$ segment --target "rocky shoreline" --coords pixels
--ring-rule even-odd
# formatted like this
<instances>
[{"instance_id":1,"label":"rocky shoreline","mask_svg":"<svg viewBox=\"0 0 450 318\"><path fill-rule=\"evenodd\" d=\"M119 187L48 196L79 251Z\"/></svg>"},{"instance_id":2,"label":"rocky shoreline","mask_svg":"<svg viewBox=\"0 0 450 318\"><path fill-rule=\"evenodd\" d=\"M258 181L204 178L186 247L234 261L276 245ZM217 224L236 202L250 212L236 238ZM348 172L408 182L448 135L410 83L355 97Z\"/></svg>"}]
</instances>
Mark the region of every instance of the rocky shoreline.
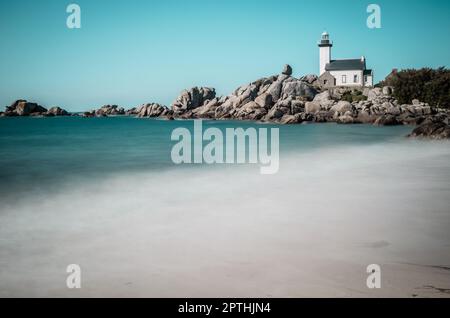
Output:
<instances>
[{"instance_id":1,"label":"rocky shoreline","mask_svg":"<svg viewBox=\"0 0 450 318\"><path fill-rule=\"evenodd\" d=\"M127 110L116 105L105 105L98 109L83 113L82 117L132 116L143 118L162 118L170 120L179 119L245 120L284 124L318 123L333 122L340 124L371 124L379 126L408 125L417 126L408 137L414 137L438 139L450 139L449 110L431 106L414 99L411 104L400 104L392 95L392 87L386 86L382 88L336 88L321 90L315 75L308 75L297 79L292 76L292 68L286 64L281 74L261 79L240 87L228 96L217 96L214 88L196 87L183 91L176 99L170 108L157 103L149 103ZM48 110L40 105L22 100L18 100L8 107L0 116L39 116L43 117L64 116L80 116L77 114L72 114L59 107L53 107Z\"/></svg>"}]
</instances>

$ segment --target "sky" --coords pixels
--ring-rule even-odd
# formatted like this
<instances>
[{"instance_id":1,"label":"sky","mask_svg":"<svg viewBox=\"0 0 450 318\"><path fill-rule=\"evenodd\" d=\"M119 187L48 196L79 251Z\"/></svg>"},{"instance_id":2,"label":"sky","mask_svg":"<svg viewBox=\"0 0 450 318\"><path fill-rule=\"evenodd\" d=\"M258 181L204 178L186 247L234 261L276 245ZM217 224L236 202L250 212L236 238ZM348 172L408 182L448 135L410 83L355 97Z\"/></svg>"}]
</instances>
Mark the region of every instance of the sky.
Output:
<instances>
[{"instance_id":1,"label":"sky","mask_svg":"<svg viewBox=\"0 0 450 318\"><path fill-rule=\"evenodd\" d=\"M116 104L129 108L148 102L157 102L169 106L183 89L198 86L214 87L219 95L227 95L239 86L261 78L280 73L285 64L291 64L295 77L319 73L319 59L317 43L323 31L328 31L334 44L332 59L367 57L367 66L374 70L376 82L382 79L393 69L449 66L450 54L450 1L438 0L320 0L72 0L81 7L81 29L69 29L66 24L68 0L0 0L0 109L18 99L26 99L48 107L57 105L70 111L88 110L107 104ZM367 28L367 5L377 3L381 9L381 29Z\"/></svg>"}]
</instances>

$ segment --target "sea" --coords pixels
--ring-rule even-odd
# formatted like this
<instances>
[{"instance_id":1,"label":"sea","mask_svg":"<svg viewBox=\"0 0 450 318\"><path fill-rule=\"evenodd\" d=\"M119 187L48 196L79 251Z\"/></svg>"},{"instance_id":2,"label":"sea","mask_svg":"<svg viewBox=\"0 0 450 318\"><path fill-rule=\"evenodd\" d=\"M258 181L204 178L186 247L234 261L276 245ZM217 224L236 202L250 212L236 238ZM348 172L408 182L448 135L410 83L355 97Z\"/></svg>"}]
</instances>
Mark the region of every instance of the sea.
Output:
<instances>
[{"instance_id":1,"label":"sea","mask_svg":"<svg viewBox=\"0 0 450 318\"><path fill-rule=\"evenodd\" d=\"M256 128L279 129L279 171L272 175L262 175L258 164L175 164L171 157L173 130L184 127L193 133L194 121L145 119L126 117L92 118L73 117L31 118L0 118L0 297L310 297L449 296L450 278L450 143L446 141L417 140L405 137L413 130L410 126L378 127L367 125L310 124L278 125L243 121L202 121L203 128ZM368 289L366 267L378 263L385 278L381 291ZM67 270L72 263L81 269L81 288L70 288L67 281L70 274Z\"/></svg>"}]
</instances>

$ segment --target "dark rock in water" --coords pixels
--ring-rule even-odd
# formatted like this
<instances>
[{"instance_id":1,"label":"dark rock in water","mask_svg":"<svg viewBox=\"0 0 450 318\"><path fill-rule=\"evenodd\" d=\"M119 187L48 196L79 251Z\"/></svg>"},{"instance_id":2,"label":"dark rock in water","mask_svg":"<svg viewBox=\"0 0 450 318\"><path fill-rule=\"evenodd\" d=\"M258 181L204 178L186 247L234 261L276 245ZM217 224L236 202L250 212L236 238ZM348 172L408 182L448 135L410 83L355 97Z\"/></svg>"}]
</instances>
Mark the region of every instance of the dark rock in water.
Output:
<instances>
[{"instance_id":1,"label":"dark rock in water","mask_svg":"<svg viewBox=\"0 0 450 318\"><path fill-rule=\"evenodd\" d=\"M118 105L105 105L95 111L95 115L99 117L111 116L124 115L125 115L125 111L123 107L119 107Z\"/></svg>"},{"instance_id":2,"label":"dark rock in water","mask_svg":"<svg viewBox=\"0 0 450 318\"><path fill-rule=\"evenodd\" d=\"M126 110L125 115L129 116L133 116L138 115L138 108L134 107L128 110Z\"/></svg>"},{"instance_id":3,"label":"dark rock in water","mask_svg":"<svg viewBox=\"0 0 450 318\"><path fill-rule=\"evenodd\" d=\"M70 114L67 111L57 106L50 108L46 113L45 115L48 116L67 116Z\"/></svg>"},{"instance_id":4,"label":"dark rock in water","mask_svg":"<svg viewBox=\"0 0 450 318\"><path fill-rule=\"evenodd\" d=\"M6 108L5 115L6 116L29 116L32 114L42 114L48 112L46 111L48 110L41 106L36 103L32 103L28 102L25 100L17 100L10 106Z\"/></svg>"},{"instance_id":5,"label":"dark rock in water","mask_svg":"<svg viewBox=\"0 0 450 318\"><path fill-rule=\"evenodd\" d=\"M283 69L282 74L286 75L291 76L293 71L291 66L287 64L286 64Z\"/></svg>"},{"instance_id":6,"label":"dark rock in water","mask_svg":"<svg viewBox=\"0 0 450 318\"><path fill-rule=\"evenodd\" d=\"M414 129L412 133L408 136L411 137L421 137L435 139L450 139L450 125L447 124L443 122L428 122Z\"/></svg>"},{"instance_id":7,"label":"dark rock in water","mask_svg":"<svg viewBox=\"0 0 450 318\"><path fill-rule=\"evenodd\" d=\"M93 110L89 112L84 112L82 116L82 117L91 118L96 116L95 110Z\"/></svg>"},{"instance_id":8,"label":"dark rock in water","mask_svg":"<svg viewBox=\"0 0 450 318\"><path fill-rule=\"evenodd\" d=\"M398 121L395 116L391 115L382 115L375 120L374 125L379 126L389 126L402 125L403 123Z\"/></svg>"}]
</instances>

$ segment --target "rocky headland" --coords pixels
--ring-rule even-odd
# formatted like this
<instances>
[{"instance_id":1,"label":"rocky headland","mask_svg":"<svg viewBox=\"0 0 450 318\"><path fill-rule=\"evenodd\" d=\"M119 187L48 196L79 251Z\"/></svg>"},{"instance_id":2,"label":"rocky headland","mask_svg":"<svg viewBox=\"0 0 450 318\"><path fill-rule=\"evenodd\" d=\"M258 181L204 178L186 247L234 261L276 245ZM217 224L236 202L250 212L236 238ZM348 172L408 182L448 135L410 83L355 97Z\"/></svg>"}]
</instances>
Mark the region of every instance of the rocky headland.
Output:
<instances>
[{"instance_id":1,"label":"rocky headland","mask_svg":"<svg viewBox=\"0 0 450 318\"><path fill-rule=\"evenodd\" d=\"M83 114L84 117L133 116L141 118L188 119L233 120L245 120L284 124L318 123L333 122L340 124L371 124L379 126L406 125L417 126L409 136L439 139L450 139L449 111L415 100L410 104L400 104L393 96L393 88L389 86L370 88L333 88L320 90L317 75L309 75L299 78L292 77L292 67L286 64L281 74L259 79L251 83L241 86L227 96L217 96L214 88L196 87L182 91L172 104L170 108L157 103L149 103L127 110L116 105L106 105ZM19 100L8 106L2 116L65 116L72 115L59 107L53 107L48 110L37 104Z\"/></svg>"}]
</instances>

